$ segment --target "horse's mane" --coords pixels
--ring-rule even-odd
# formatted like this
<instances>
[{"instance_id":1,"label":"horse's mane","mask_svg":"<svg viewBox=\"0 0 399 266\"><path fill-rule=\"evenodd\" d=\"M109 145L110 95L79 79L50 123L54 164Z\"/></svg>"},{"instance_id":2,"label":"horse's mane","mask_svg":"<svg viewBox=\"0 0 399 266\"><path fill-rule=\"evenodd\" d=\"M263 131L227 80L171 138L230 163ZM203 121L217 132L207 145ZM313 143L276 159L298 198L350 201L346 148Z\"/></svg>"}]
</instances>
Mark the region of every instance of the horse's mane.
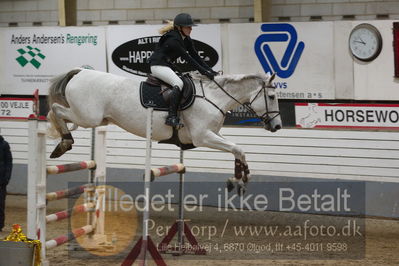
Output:
<instances>
[{"instance_id":1,"label":"horse's mane","mask_svg":"<svg viewBox=\"0 0 399 266\"><path fill-rule=\"evenodd\" d=\"M235 83L241 81L253 79L260 80L267 80L271 77L269 73L258 73L256 74L231 74L219 76L216 76L215 79L218 83L222 85L226 83L233 82ZM200 74L197 72L190 72L191 75L193 79L202 80L208 80L205 76Z\"/></svg>"},{"instance_id":2,"label":"horse's mane","mask_svg":"<svg viewBox=\"0 0 399 266\"><path fill-rule=\"evenodd\" d=\"M264 80L270 78L270 75L268 74L256 73L258 74L235 74L225 75L220 78L224 79L224 83L235 82L254 79L257 80Z\"/></svg>"}]
</instances>

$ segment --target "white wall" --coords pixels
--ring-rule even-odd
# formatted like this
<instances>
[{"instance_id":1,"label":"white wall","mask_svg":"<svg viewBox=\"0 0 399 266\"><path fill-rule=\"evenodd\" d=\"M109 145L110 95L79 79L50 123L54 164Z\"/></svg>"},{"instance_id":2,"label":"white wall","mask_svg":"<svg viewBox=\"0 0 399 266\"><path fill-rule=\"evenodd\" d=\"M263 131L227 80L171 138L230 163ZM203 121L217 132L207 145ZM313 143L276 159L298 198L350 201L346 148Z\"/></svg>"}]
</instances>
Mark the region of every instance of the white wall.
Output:
<instances>
[{"instance_id":1,"label":"white wall","mask_svg":"<svg viewBox=\"0 0 399 266\"><path fill-rule=\"evenodd\" d=\"M382 0L378 1L370 0L292 0L272 0L272 7L271 11L272 15L272 21L285 20L288 18L291 21L307 21L319 18L311 18L316 16L320 16L322 21L331 21L342 20L344 15L348 15L352 16L351 19L358 20L372 20L377 18L377 15L388 15L390 19L399 19L399 6L397 0Z\"/></svg>"},{"instance_id":2,"label":"white wall","mask_svg":"<svg viewBox=\"0 0 399 266\"><path fill-rule=\"evenodd\" d=\"M116 21L120 24L133 24L141 20L148 24L158 24L167 19L172 19L177 13L184 12L191 13L195 19L200 19L202 23L218 23L220 19L228 19L233 23L249 22L254 16L254 0L140 0L77 0L77 14L78 26L90 21L93 25L105 25L112 21ZM273 0L269 1L271 5L271 21L311 21L315 16L319 16L321 21L332 21L343 20L345 15L352 15L351 20L372 20L377 19L377 15L384 15L384 19L399 19L399 6L396 0L305 0ZM43 26L56 26L58 22L58 0L1 0L0 5L0 26L8 26L8 23L18 23L18 26L31 26L35 22L41 22Z\"/></svg>"},{"instance_id":3,"label":"white wall","mask_svg":"<svg viewBox=\"0 0 399 266\"><path fill-rule=\"evenodd\" d=\"M350 54L348 47L348 40L350 32L353 28L353 22L334 22L334 61L335 84L335 95L336 99L354 99L354 88L353 67L354 61Z\"/></svg>"},{"instance_id":4,"label":"white wall","mask_svg":"<svg viewBox=\"0 0 399 266\"><path fill-rule=\"evenodd\" d=\"M185 12L190 13L196 19L200 19L202 23L218 23L220 19L228 19L232 22L249 22L249 18L253 18L253 0L214 0L210 1L206 0L77 0L77 25L87 25L88 21L92 25L108 25L110 21L114 21L122 25L139 23L154 24L159 24L168 19L173 19L178 13ZM43 26L58 26L58 0L2 0L0 3L0 26L6 27L11 23L16 23L20 26L32 26L34 22L41 22Z\"/></svg>"},{"instance_id":5,"label":"white wall","mask_svg":"<svg viewBox=\"0 0 399 266\"><path fill-rule=\"evenodd\" d=\"M383 41L383 48L379 56L371 63L362 63L355 61L353 62L354 84L354 98L357 100L399 100L399 78L394 78L394 65L393 42L392 23L395 21L373 21L373 25L380 31ZM363 22L355 22L353 25L354 26Z\"/></svg>"},{"instance_id":6,"label":"white wall","mask_svg":"<svg viewBox=\"0 0 399 266\"><path fill-rule=\"evenodd\" d=\"M287 96L281 98L296 99L338 99L395 101L399 100L398 78L394 78L393 44L392 23L395 21L387 20L385 21L367 21L380 31L383 39L383 47L380 55L372 62L364 63L353 59L348 48L348 40L350 32L355 26L364 21L314 22L302 22L290 23L296 30L298 37L298 42L304 42L305 47L293 75L287 78L277 78L276 82L283 84L285 88L277 87L279 92L290 93L303 93L305 97ZM226 74L233 73L255 73L264 71L255 53L254 46L256 39L263 34L260 23L239 24L221 24L220 36L222 48L222 68ZM34 29L41 32L58 30L55 28L48 28L40 27L30 29L26 28L6 28L0 29L0 56L2 60L11 61L16 65L12 53L24 45L11 45L5 36L9 36L12 31L18 36L23 32L35 32ZM1 64L0 71L0 95L20 90L24 87L31 87L31 93L25 90L23 94L31 94L38 85L24 83L11 88L7 87L7 81L12 80L10 72L13 68L13 64ZM55 46L56 55L46 57L46 64L52 63L60 67L59 73L64 72L68 65L77 65L68 58L64 58L63 64L59 64L58 54L64 49ZM281 59L287 44L283 42L277 42L271 44L277 60ZM132 25L128 27L134 32L134 27L156 27L151 25L142 25L136 26ZM108 53L112 53L110 43L117 41L113 37L108 43ZM90 30L90 27L67 28L68 29ZM90 57L78 58L86 62L90 62ZM118 26L103 27L107 31ZM32 68L30 74L34 75L38 70ZM51 49L45 46L35 44L41 48ZM101 53L94 52L94 56ZM104 55L102 61L106 62ZM202 42L207 38L201 38Z\"/></svg>"}]
</instances>

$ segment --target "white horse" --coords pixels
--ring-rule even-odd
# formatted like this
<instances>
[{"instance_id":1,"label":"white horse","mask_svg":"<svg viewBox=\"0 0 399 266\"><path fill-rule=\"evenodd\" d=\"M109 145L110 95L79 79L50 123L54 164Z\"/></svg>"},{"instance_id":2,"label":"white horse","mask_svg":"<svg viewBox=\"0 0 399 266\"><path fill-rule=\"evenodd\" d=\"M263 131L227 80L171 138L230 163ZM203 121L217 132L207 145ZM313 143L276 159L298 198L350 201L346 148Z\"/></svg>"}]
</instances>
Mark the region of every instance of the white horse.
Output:
<instances>
[{"instance_id":1,"label":"white horse","mask_svg":"<svg viewBox=\"0 0 399 266\"><path fill-rule=\"evenodd\" d=\"M219 132L222 126L227 112L239 106L243 105L265 123L265 128L272 132L281 129L282 125L275 88L271 84L273 77L267 74L259 74L255 75L235 75L217 76L214 81L198 75L193 77L197 92L195 101L192 106L181 112L180 116L184 127L178 130L178 136L182 144L192 144L197 147L206 147L232 153L235 158L235 177L228 180L229 191L234 187L234 183L238 181L239 189L245 188L245 184L249 179L249 171L244 151L237 145L226 139ZM108 73L85 69L75 69L54 79L49 89L48 101L50 110L47 116L53 127L63 138L51 155L52 159L58 157L71 149L74 141L66 123L71 122L78 126L86 128L95 127L111 122L131 133L142 137L146 137L146 111L140 102L139 88L140 82L135 80ZM163 111L154 111L153 124L153 140L159 141L169 139L172 135L173 131L171 127L164 124L167 113Z\"/></svg>"}]
</instances>

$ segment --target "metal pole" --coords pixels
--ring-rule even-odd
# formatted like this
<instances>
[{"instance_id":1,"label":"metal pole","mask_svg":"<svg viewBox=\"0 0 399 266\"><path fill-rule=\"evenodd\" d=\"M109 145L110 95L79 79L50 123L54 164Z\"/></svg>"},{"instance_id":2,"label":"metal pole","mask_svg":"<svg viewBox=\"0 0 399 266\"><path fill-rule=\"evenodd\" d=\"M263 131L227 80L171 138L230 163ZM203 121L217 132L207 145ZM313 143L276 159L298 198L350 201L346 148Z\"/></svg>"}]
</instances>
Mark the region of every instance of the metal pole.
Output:
<instances>
[{"instance_id":1,"label":"metal pole","mask_svg":"<svg viewBox=\"0 0 399 266\"><path fill-rule=\"evenodd\" d=\"M106 140L107 126L96 127L95 133L94 150L94 159L96 163L96 167L95 174L94 178L96 186L101 185L106 185ZM96 220L95 233L98 236L102 236L106 237L105 234L105 188L101 189L96 188L95 194L99 203L100 213L98 219ZM104 149L100 148L104 146Z\"/></svg>"},{"instance_id":2,"label":"metal pole","mask_svg":"<svg viewBox=\"0 0 399 266\"><path fill-rule=\"evenodd\" d=\"M179 212L178 231L178 240L179 250L182 251L182 249L184 242L184 208L183 204L184 192L184 173L180 173L179 176ZM184 153L183 149L180 149L180 163L184 165Z\"/></svg>"},{"instance_id":3,"label":"metal pole","mask_svg":"<svg viewBox=\"0 0 399 266\"><path fill-rule=\"evenodd\" d=\"M143 227L142 240L143 240L140 253L141 265L146 265L146 254L148 243L148 225L149 215L150 193L151 171L151 161L152 141L151 143L152 135L152 128L153 112L153 108L147 108L146 135L146 160L145 167L144 190L144 196L145 200L144 200L143 223Z\"/></svg>"},{"instance_id":4,"label":"metal pole","mask_svg":"<svg viewBox=\"0 0 399 266\"><path fill-rule=\"evenodd\" d=\"M46 129L47 125L46 120L40 120L39 118L37 126L37 146L38 150L37 157L38 161L37 184L36 183L37 191L36 189L37 197L37 207L36 205L37 214L38 228L40 232L40 237L39 239L43 245L41 251L42 265L45 266L49 264L49 263L46 257L46 250L44 246L46 242L46 186L47 179L46 164Z\"/></svg>"},{"instance_id":5,"label":"metal pole","mask_svg":"<svg viewBox=\"0 0 399 266\"><path fill-rule=\"evenodd\" d=\"M37 117L33 117L28 120L29 128L28 132L29 134L28 157L28 178L27 182L28 184L27 188L28 192L27 211L27 237L31 239L37 239L37 186L38 180L40 159L38 155L38 135L37 130L38 124Z\"/></svg>"},{"instance_id":6,"label":"metal pole","mask_svg":"<svg viewBox=\"0 0 399 266\"><path fill-rule=\"evenodd\" d=\"M96 129L94 128L92 128L91 137L91 160L95 160L95 155L96 149L95 151L96 137ZM89 183L91 183L95 182L95 169L90 169L90 176Z\"/></svg>"},{"instance_id":7,"label":"metal pole","mask_svg":"<svg viewBox=\"0 0 399 266\"><path fill-rule=\"evenodd\" d=\"M90 152L91 152L90 156L91 160L95 161L95 150L96 132L95 128L92 128L91 133L91 148ZM95 204L94 202L95 192L94 190L90 190L85 193L86 198L86 202L89 203ZM89 169L89 178L88 183L93 186L90 187L93 189L95 180L95 169ZM86 220L88 225L93 225L94 218L95 212L87 212L87 218ZM94 230L87 234L87 237L91 240L89 241L93 241Z\"/></svg>"}]
</instances>

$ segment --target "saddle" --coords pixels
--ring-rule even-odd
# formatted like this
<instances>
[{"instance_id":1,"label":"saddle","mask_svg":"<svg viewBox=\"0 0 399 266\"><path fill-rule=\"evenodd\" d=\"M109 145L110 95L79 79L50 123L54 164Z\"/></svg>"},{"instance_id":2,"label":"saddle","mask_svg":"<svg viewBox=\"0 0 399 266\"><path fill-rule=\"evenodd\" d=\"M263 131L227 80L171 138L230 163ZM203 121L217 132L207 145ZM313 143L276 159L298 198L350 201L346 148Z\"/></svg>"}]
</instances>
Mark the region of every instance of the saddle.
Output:
<instances>
[{"instance_id":1,"label":"saddle","mask_svg":"<svg viewBox=\"0 0 399 266\"><path fill-rule=\"evenodd\" d=\"M146 109L151 107L155 110L162 111L168 111L169 107L170 95L172 90L172 86L153 76L149 74L146 81L141 82L140 87L140 99L141 103ZM196 93L195 86L189 74L185 74L183 75L179 75L183 82L182 98L178 110L180 111L184 110L190 107L194 103ZM173 144L179 147L183 150L192 149L196 147L192 144L182 144L178 136L178 131L174 126L172 134L172 137L168 139L159 141L159 143L169 144Z\"/></svg>"},{"instance_id":2,"label":"saddle","mask_svg":"<svg viewBox=\"0 0 399 266\"><path fill-rule=\"evenodd\" d=\"M141 82L140 87L140 100L143 107L147 108L151 107L155 110L162 111L168 111L169 107L170 96L171 92L172 86L153 76L149 74L146 81ZM182 98L178 110L181 111L186 109L192 105L194 101L195 97L195 86L189 74L185 74L180 76L184 84L182 92Z\"/></svg>"}]
</instances>

